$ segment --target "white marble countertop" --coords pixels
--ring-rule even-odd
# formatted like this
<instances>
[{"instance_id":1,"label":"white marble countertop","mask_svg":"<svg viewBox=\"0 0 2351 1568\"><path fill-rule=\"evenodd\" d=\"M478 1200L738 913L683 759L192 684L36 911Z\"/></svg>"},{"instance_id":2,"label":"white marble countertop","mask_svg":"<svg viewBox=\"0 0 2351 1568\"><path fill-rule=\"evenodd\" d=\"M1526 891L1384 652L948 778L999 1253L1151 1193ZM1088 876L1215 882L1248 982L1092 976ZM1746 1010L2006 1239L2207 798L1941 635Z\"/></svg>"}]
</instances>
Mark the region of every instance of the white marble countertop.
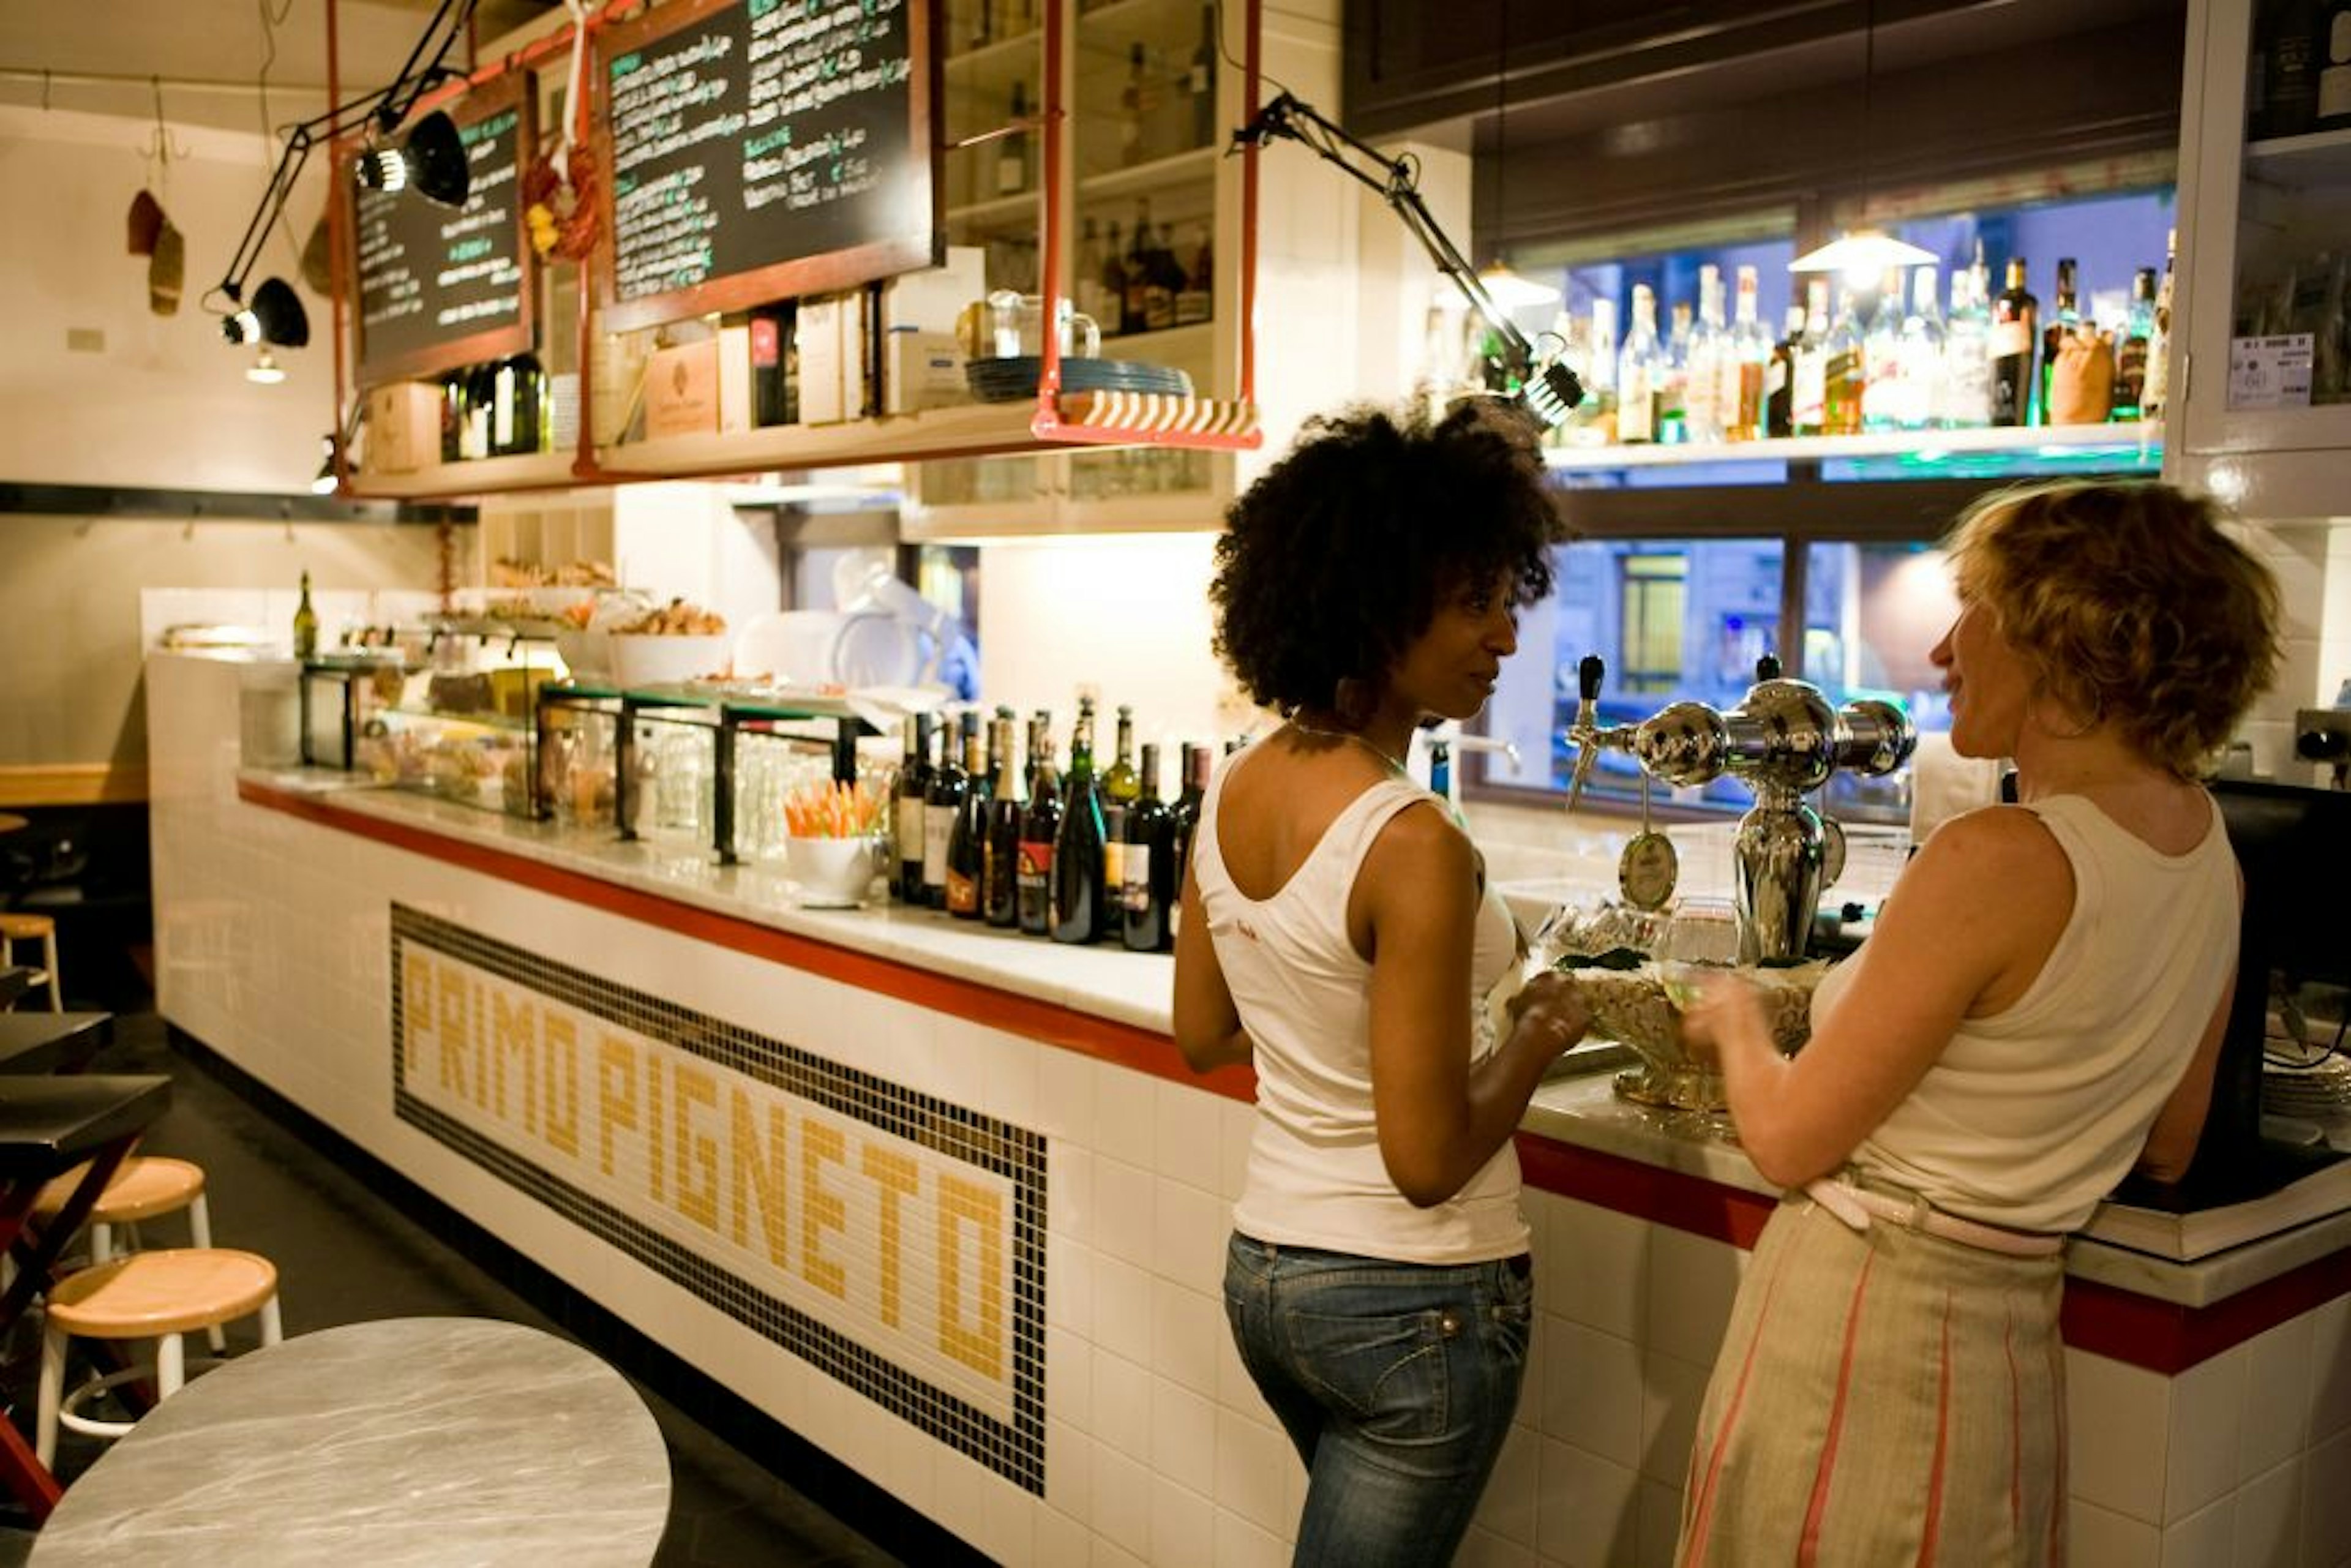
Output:
<instances>
[{"instance_id":1,"label":"white marble countertop","mask_svg":"<svg viewBox=\"0 0 2351 1568\"><path fill-rule=\"evenodd\" d=\"M256 785L298 794L332 795L338 809L431 830L455 840L503 851L730 916L1049 1002L1161 1034L1170 1033L1171 969L1166 957L1109 947L1073 947L883 903L855 910L797 908L780 870L758 865L718 867L707 848L687 842L618 841L607 831L580 831L518 820L415 793L373 786L336 770L247 770L239 777ZM1693 1126L1692 1117L1667 1117L1614 1095L1611 1071L1555 1077L1538 1091L1521 1125L1540 1135L1769 1197L1777 1193L1733 1143ZM2188 1264L2082 1238L2069 1247L2069 1275L2186 1307L2207 1305L2351 1244L2351 1210ZM1594 1057L1614 1066L1614 1051Z\"/></svg>"}]
</instances>

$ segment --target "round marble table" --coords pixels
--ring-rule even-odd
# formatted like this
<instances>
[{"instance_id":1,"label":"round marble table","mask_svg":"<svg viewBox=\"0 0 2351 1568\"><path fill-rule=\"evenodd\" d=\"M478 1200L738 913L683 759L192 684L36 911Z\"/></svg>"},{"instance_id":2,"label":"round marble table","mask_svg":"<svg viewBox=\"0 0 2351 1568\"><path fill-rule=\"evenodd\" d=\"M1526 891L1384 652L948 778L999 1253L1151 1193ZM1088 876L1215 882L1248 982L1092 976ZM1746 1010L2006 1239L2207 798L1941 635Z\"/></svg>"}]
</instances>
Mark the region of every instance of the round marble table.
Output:
<instances>
[{"instance_id":1,"label":"round marble table","mask_svg":"<svg viewBox=\"0 0 2351 1568\"><path fill-rule=\"evenodd\" d=\"M406 1318L352 1324L291 1338L205 1373L153 1410L73 1483L37 1538L30 1562L41 1568L97 1564L167 1568L340 1563L382 1568L465 1563L481 1568L642 1568L653 1560L669 1514L670 1479L665 1445L647 1407L620 1375L577 1345L520 1324L474 1318Z\"/></svg>"}]
</instances>

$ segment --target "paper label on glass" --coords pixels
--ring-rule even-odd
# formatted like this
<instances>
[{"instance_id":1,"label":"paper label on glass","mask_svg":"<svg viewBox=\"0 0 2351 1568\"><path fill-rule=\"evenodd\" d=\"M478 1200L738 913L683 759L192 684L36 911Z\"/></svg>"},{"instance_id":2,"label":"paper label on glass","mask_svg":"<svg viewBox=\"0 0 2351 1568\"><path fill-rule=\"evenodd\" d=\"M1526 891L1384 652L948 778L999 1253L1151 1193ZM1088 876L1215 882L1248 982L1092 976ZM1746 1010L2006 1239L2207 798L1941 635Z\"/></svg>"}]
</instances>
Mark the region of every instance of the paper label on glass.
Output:
<instances>
[{"instance_id":1,"label":"paper label on glass","mask_svg":"<svg viewBox=\"0 0 2351 1568\"><path fill-rule=\"evenodd\" d=\"M2309 333L2235 339L2231 341L2227 408L2233 411L2309 407L2314 358L2314 337Z\"/></svg>"}]
</instances>

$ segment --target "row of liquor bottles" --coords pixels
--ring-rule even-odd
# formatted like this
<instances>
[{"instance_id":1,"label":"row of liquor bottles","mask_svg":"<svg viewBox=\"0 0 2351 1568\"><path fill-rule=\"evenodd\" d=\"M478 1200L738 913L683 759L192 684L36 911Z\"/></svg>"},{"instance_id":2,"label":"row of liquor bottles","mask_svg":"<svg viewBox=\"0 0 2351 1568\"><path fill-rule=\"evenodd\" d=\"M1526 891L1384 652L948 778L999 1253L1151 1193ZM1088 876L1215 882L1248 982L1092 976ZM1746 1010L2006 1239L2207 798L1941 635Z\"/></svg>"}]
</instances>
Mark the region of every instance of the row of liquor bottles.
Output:
<instances>
[{"instance_id":1,"label":"row of liquor bottles","mask_svg":"<svg viewBox=\"0 0 2351 1568\"><path fill-rule=\"evenodd\" d=\"M1669 336L1659 334L1653 289L1634 287L1630 324L1619 344L1614 299L1593 300L1589 326L1564 317L1553 326L1587 391L1586 401L1552 439L1562 444L1739 442L1759 438L2156 419L2167 398L2165 340L2169 325L2170 269L2138 268L2123 319L2103 327L2082 311L2077 262L2059 261L2053 307L2044 317L2021 256L2007 261L2005 287L1992 294L1980 248L1974 266L1952 273L1948 313L1939 305L1939 267L1889 268L1872 292L1845 287L1833 314L1829 279L1809 278L1803 305L1791 306L1778 340L1758 320L1756 268L1737 269L1734 315L1726 322L1719 268L1702 267L1697 310L1677 303Z\"/></svg>"},{"instance_id":2,"label":"row of liquor bottles","mask_svg":"<svg viewBox=\"0 0 2351 1568\"><path fill-rule=\"evenodd\" d=\"M1093 756L1094 710L1092 698L1081 698L1067 770L1057 766L1050 715L1041 709L1028 721L1024 747L1015 748L1016 715L999 706L983 734L977 711L966 710L953 731L921 715L905 721L905 749L893 798L893 901L1071 944L1114 942L1142 953L1172 949L1181 881L1213 758L1210 747L1182 745L1179 793L1170 801L1160 795L1159 747L1145 743L1136 761L1131 709L1118 707L1114 757L1108 768L1097 769Z\"/></svg>"}]
</instances>

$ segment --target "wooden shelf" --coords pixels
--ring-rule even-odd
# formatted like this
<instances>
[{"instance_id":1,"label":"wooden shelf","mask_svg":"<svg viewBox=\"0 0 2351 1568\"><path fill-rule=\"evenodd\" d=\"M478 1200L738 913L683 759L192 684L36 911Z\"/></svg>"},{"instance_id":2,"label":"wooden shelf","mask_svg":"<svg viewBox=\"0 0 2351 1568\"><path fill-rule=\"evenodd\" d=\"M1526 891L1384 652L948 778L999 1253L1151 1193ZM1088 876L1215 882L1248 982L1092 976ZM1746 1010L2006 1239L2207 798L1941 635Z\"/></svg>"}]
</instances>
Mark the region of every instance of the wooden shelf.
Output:
<instances>
[{"instance_id":1,"label":"wooden shelf","mask_svg":"<svg viewBox=\"0 0 2351 1568\"><path fill-rule=\"evenodd\" d=\"M1214 178L1219 152L1213 148L1196 148L1134 165L1084 175L1077 181L1077 193L1081 201L1114 197L1130 193L1148 193L1165 186L1192 181L1207 182Z\"/></svg>"},{"instance_id":2,"label":"wooden shelf","mask_svg":"<svg viewBox=\"0 0 2351 1568\"><path fill-rule=\"evenodd\" d=\"M442 465L408 474L360 474L353 476L350 495L369 498L447 497L524 490L575 487L598 482L574 474L574 453L565 450Z\"/></svg>"},{"instance_id":3,"label":"wooden shelf","mask_svg":"<svg viewBox=\"0 0 2351 1568\"><path fill-rule=\"evenodd\" d=\"M2161 451L2161 422L2092 425L1897 432L1859 435L1782 438L1734 443L1569 446L1547 451L1545 463L1553 472L1592 472L1642 468L1886 457L1927 457L1957 454L2071 455L2103 449L2145 455Z\"/></svg>"}]
</instances>

